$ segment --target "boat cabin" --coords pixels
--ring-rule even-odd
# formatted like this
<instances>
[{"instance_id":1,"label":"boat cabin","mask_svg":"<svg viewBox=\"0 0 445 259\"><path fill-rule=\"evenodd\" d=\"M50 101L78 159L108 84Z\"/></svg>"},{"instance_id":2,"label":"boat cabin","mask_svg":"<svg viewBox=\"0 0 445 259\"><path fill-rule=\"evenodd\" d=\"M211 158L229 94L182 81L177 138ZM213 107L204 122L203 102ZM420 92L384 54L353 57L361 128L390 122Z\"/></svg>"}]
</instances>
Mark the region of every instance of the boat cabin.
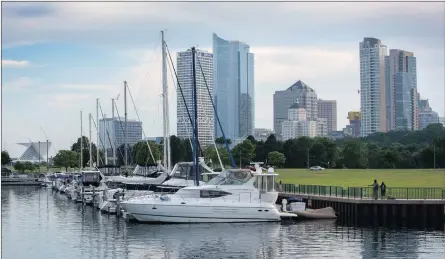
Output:
<instances>
[{"instance_id":1,"label":"boat cabin","mask_svg":"<svg viewBox=\"0 0 445 259\"><path fill-rule=\"evenodd\" d=\"M91 185L95 187L99 187L100 183L102 179L101 172L97 170L93 170L89 171L82 171L81 175L82 175L81 181L83 186L89 186Z\"/></svg>"}]
</instances>

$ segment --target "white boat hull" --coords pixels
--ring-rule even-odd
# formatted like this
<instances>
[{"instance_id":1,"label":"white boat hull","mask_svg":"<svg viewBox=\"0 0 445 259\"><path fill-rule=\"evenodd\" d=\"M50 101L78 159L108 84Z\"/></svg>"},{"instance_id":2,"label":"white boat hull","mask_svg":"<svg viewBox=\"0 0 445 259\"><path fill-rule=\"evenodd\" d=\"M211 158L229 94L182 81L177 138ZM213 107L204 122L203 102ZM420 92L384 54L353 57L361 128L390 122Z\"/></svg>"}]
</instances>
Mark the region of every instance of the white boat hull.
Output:
<instances>
[{"instance_id":1,"label":"white boat hull","mask_svg":"<svg viewBox=\"0 0 445 259\"><path fill-rule=\"evenodd\" d=\"M123 201L122 206L124 210L130 212L133 217L140 222L163 223L224 223L247 222L277 222L281 220L278 210L272 205L246 207L246 204L220 206L214 205L205 206L203 204L195 206L173 205L134 204Z\"/></svg>"}]
</instances>

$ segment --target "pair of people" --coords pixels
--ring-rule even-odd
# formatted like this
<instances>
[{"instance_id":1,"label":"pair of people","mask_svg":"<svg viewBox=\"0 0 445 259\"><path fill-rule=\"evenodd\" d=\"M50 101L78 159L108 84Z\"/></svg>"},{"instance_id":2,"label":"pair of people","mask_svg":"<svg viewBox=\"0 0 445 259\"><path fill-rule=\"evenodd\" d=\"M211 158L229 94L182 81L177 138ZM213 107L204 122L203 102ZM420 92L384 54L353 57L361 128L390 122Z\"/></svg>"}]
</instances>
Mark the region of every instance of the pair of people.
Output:
<instances>
[{"instance_id":1,"label":"pair of people","mask_svg":"<svg viewBox=\"0 0 445 259\"><path fill-rule=\"evenodd\" d=\"M386 195L386 186L384 182L382 181L381 185L379 186L379 183L378 185L377 180L374 180L374 182L371 186L373 187L373 196L376 201L378 199L378 195L379 187L380 187L381 193L381 198L383 199Z\"/></svg>"}]
</instances>

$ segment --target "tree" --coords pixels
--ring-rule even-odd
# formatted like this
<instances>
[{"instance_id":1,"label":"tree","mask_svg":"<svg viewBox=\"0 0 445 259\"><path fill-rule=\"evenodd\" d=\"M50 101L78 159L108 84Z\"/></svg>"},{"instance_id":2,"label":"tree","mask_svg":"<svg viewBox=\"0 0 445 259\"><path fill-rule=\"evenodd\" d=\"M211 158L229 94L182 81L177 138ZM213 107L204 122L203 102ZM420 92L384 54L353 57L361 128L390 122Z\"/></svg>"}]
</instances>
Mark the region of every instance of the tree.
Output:
<instances>
[{"instance_id":1,"label":"tree","mask_svg":"<svg viewBox=\"0 0 445 259\"><path fill-rule=\"evenodd\" d=\"M376 143L371 142L366 145L368 156L368 167L371 168L380 168L382 165L383 167L383 159L381 149Z\"/></svg>"},{"instance_id":2,"label":"tree","mask_svg":"<svg viewBox=\"0 0 445 259\"><path fill-rule=\"evenodd\" d=\"M266 150L264 146L264 142L262 141L257 141L255 144L255 161L262 162L266 162L267 156Z\"/></svg>"},{"instance_id":3,"label":"tree","mask_svg":"<svg viewBox=\"0 0 445 259\"><path fill-rule=\"evenodd\" d=\"M24 172L26 169L25 164L19 161L14 164L14 169L20 172Z\"/></svg>"},{"instance_id":4,"label":"tree","mask_svg":"<svg viewBox=\"0 0 445 259\"><path fill-rule=\"evenodd\" d=\"M326 167L328 166L327 155L326 149L324 145L318 142L314 142L308 149L309 163L308 167L313 166L322 166Z\"/></svg>"},{"instance_id":5,"label":"tree","mask_svg":"<svg viewBox=\"0 0 445 259\"><path fill-rule=\"evenodd\" d=\"M123 144L119 146L116 151L117 161L117 165L122 166L126 164L124 162L125 158L125 153L124 144ZM128 146L127 153L127 157L128 161L127 165L129 165L133 164L132 150L132 146Z\"/></svg>"},{"instance_id":6,"label":"tree","mask_svg":"<svg viewBox=\"0 0 445 259\"><path fill-rule=\"evenodd\" d=\"M1 165L6 165L10 163L11 161L10 155L9 155L8 151L4 150L6 151L2 151L1 154Z\"/></svg>"},{"instance_id":7,"label":"tree","mask_svg":"<svg viewBox=\"0 0 445 259\"><path fill-rule=\"evenodd\" d=\"M281 151L281 145L282 143L277 141L276 137L274 134L270 134L267 139L264 143L264 146L266 154L267 154L274 151Z\"/></svg>"},{"instance_id":8,"label":"tree","mask_svg":"<svg viewBox=\"0 0 445 259\"><path fill-rule=\"evenodd\" d=\"M246 139L250 140L252 143L256 145L257 141L255 139L252 135L249 135Z\"/></svg>"},{"instance_id":9,"label":"tree","mask_svg":"<svg viewBox=\"0 0 445 259\"><path fill-rule=\"evenodd\" d=\"M38 167L32 163L28 161L27 160L24 164L24 169L25 171L28 170L31 172L32 172Z\"/></svg>"},{"instance_id":10,"label":"tree","mask_svg":"<svg viewBox=\"0 0 445 259\"><path fill-rule=\"evenodd\" d=\"M364 144L359 140L348 140L345 144L344 148L343 149L343 165L347 167L348 168L367 168L368 160L367 162L366 150Z\"/></svg>"},{"instance_id":11,"label":"tree","mask_svg":"<svg viewBox=\"0 0 445 259\"><path fill-rule=\"evenodd\" d=\"M78 166L80 161L80 154L74 151L68 150L59 150L59 151L54 158L54 165L60 167L64 167L68 172L68 168L74 168Z\"/></svg>"},{"instance_id":12,"label":"tree","mask_svg":"<svg viewBox=\"0 0 445 259\"><path fill-rule=\"evenodd\" d=\"M83 146L82 159L83 167L85 167L88 165L90 156L89 151L89 140L86 136L82 136ZM77 140L77 142L73 143L71 147L71 151L74 151L80 154L81 150L81 140L80 136ZM96 160L97 160L96 149L97 149L96 145L92 142L92 157L93 163L96 163L96 165L99 165ZM105 158L104 154L102 150L99 150L99 158L104 164L105 162ZM106 143L109 144L109 142Z\"/></svg>"},{"instance_id":13,"label":"tree","mask_svg":"<svg viewBox=\"0 0 445 259\"><path fill-rule=\"evenodd\" d=\"M217 147L218 151L219 152L217 153L214 147L215 146L209 146L204 150L205 158L208 162L211 158L212 162L212 164L216 167L220 167L219 164L218 154L219 153L223 166L230 165L231 163L227 149L224 147Z\"/></svg>"},{"instance_id":14,"label":"tree","mask_svg":"<svg viewBox=\"0 0 445 259\"><path fill-rule=\"evenodd\" d=\"M134 158L134 162L139 165L141 166L149 164L155 164L158 159L160 156L160 150L159 145L152 141L140 141L133 146L132 151L132 157ZM152 157L149 150L148 146L149 144L153 155L154 156ZM154 157L155 160L153 160L153 157Z\"/></svg>"},{"instance_id":15,"label":"tree","mask_svg":"<svg viewBox=\"0 0 445 259\"><path fill-rule=\"evenodd\" d=\"M268 153L268 164L279 167L283 165L284 164L286 159L284 155L282 153L275 151Z\"/></svg>"},{"instance_id":16,"label":"tree","mask_svg":"<svg viewBox=\"0 0 445 259\"><path fill-rule=\"evenodd\" d=\"M218 137L217 139L216 137L215 143L219 145L225 145L224 137ZM230 139L226 139L227 141L227 143L228 145L232 144L232 140Z\"/></svg>"},{"instance_id":17,"label":"tree","mask_svg":"<svg viewBox=\"0 0 445 259\"><path fill-rule=\"evenodd\" d=\"M232 151L233 153L234 158L237 164L245 165L250 164L255 155L254 150L255 152L255 147L250 140L245 139L243 142L235 146Z\"/></svg>"}]
</instances>

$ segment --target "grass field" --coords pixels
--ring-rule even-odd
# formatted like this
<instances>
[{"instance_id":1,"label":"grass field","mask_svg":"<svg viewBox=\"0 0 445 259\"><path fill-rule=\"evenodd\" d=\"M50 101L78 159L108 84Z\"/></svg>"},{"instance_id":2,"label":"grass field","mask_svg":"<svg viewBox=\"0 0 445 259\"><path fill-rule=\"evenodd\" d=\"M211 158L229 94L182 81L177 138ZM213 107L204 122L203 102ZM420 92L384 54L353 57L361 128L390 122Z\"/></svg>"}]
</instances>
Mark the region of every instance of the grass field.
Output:
<instances>
[{"instance_id":1,"label":"grass field","mask_svg":"<svg viewBox=\"0 0 445 259\"><path fill-rule=\"evenodd\" d=\"M374 179L376 179L380 185L383 180L388 187L445 187L445 169L407 169L409 170L396 169L327 169L323 171L310 171L307 169L278 169L275 171L279 174L278 179L287 184L318 185L352 187L362 187L372 184Z\"/></svg>"}]
</instances>

